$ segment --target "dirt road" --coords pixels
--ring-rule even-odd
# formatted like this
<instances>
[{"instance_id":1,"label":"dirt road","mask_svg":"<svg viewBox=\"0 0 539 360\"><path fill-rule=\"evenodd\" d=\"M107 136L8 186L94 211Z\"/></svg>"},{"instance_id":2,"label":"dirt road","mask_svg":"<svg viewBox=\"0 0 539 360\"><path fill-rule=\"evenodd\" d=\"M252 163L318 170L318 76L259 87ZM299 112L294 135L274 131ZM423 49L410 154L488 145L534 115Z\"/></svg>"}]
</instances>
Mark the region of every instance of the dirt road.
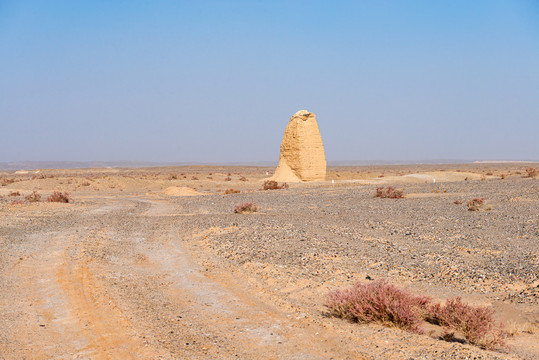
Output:
<instances>
[{"instance_id":1,"label":"dirt road","mask_svg":"<svg viewBox=\"0 0 539 360\"><path fill-rule=\"evenodd\" d=\"M300 321L259 299L243 284L235 282L228 274L210 278L192 260L182 244L182 237L189 236L181 228L181 222L167 221L175 210L172 206L157 202L125 200L98 204L90 211L58 214L37 223L49 228L35 232L33 228L17 235L18 242L4 251L3 258L11 260L4 263L4 280L11 290L2 294L1 308L6 317L3 322L1 349L2 356L9 359L26 358L38 359L61 358L126 359L231 358L270 359L274 358L305 359L328 358L330 353L337 358L362 358L359 354L346 349L337 335L323 328L316 328Z\"/></svg>"}]
</instances>

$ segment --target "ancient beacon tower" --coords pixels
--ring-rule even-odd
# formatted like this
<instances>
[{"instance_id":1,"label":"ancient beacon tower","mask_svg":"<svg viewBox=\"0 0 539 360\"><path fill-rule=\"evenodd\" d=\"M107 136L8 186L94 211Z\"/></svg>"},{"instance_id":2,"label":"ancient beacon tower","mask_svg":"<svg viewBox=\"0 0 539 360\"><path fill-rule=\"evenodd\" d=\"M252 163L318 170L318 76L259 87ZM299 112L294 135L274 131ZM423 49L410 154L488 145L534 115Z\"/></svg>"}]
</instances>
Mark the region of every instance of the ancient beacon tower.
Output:
<instances>
[{"instance_id":1,"label":"ancient beacon tower","mask_svg":"<svg viewBox=\"0 0 539 360\"><path fill-rule=\"evenodd\" d=\"M292 116L285 130L281 146L279 162L277 169L271 179L276 181L285 182L293 182L324 181L326 176L326 163L324 147L315 114L304 110L300 110Z\"/></svg>"}]
</instances>

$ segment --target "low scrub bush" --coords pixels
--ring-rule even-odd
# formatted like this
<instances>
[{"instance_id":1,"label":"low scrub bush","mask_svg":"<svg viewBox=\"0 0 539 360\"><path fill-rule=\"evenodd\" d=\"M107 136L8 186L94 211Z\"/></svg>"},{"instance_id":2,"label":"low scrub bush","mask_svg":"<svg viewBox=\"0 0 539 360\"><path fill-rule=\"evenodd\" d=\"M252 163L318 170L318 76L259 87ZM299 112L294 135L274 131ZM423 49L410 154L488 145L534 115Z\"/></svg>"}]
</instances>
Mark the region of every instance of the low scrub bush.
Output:
<instances>
[{"instance_id":1,"label":"low scrub bush","mask_svg":"<svg viewBox=\"0 0 539 360\"><path fill-rule=\"evenodd\" d=\"M416 296L401 289L390 283L387 280L383 279L367 283L358 282L352 288L341 290L334 290L328 294L326 305L329 309L331 315L361 323L378 322L387 325L392 325L416 333L424 333L420 327L431 299L427 297Z\"/></svg>"},{"instance_id":2,"label":"low scrub bush","mask_svg":"<svg viewBox=\"0 0 539 360\"><path fill-rule=\"evenodd\" d=\"M526 169L527 177L532 178L533 178L537 177L539 173L537 169L535 168L531 168L531 167Z\"/></svg>"},{"instance_id":3,"label":"low scrub bush","mask_svg":"<svg viewBox=\"0 0 539 360\"><path fill-rule=\"evenodd\" d=\"M504 345L504 339L506 335L503 324L494 321L494 310L484 307L476 307L464 303L461 298L448 299L446 304L433 303L430 297L415 295L397 287L386 280L382 279L367 283L358 282L353 287L342 290L338 289L328 292L326 303L330 315L361 323L377 322L389 326L395 326L414 333L424 333L421 324L425 321L441 326L444 332L440 339L453 340L457 331L462 336L471 344L487 349L493 349Z\"/></svg>"},{"instance_id":4,"label":"low scrub bush","mask_svg":"<svg viewBox=\"0 0 539 360\"><path fill-rule=\"evenodd\" d=\"M235 190L237 189L229 188L231 189L226 189L225 192L225 194L233 194L242 192L239 190Z\"/></svg>"},{"instance_id":5,"label":"low scrub bush","mask_svg":"<svg viewBox=\"0 0 539 360\"><path fill-rule=\"evenodd\" d=\"M10 197L14 197L22 195L19 193L21 192L15 191L17 192L13 191L9 193L8 196Z\"/></svg>"},{"instance_id":6,"label":"low scrub bush","mask_svg":"<svg viewBox=\"0 0 539 360\"><path fill-rule=\"evenodd\" d=\"M244 182L249 180L245 177L243 176L242 176L238 179L241 181L245 181Z\"/></svg>"},{"instance_id":7,"label":"low scrub bush","mask_svg":"<svg viewBox=\"0 0 539 360\"><path fill-rule=\"evenodd\" d=\"M175 174L171 174L170 176L169 174L168 180L177 180L177 175Z\"/></svg>"},{"instance_id":8,"label":"low scrub bush","mask_svg":"<svg viewBox=\"0 0 539 360\"><path fill-rule=\"evenodd\" d=\"M41 199L41 195L35 191L32 192L32 193L26 196L25 195L25 199L29 202L39 202Z\"/></svg>"},{"instance_id":9,"label":"low scrub bush","mask_svg":"<svg viewBox=\"0 0 539 360\"><path fill-rule=\"evenodd\" d=\"M11 201L10 205L24 205L25 203L24 201L20 200L13 200L15 201Z\"/></svg>"},{"instance_id":10,"label":"low scrub bush","mask_svg":"<svg viewBox=\"0 0 539 360\"><path fill-rule=\"evenodd\" d=\"M228 176L223 180L226 181L230 181L233 179L229 176Z\"/></svg>"},{"instance_id":11,"label":"low scrub bush","mask_svg":"<svg viewBox=\"0 0 539 360\"><path fill-rule=\"evenodd\" d=\"M485 200L482 198L475 198L467 202L467 206L469 211L477 211L481 210L484 206L485 204Z\"/></svg>"},{"instance_id":12,"label":"low scrub bush","mask_svg":"<svg viewBox=\"0 0 539 360\"><path fill-rule=\"evenodd\" d=\"M6 186L14 183L15 181L15 179L9 178L3 178L1 181L1 186Z\"/></svg>"},{"instance_id":13,"label":"low scrub bush","mask_svg":"<svg viewBox=\"0 0 539 360\"><path fill-rule=\"evenodd\" d=\"M494 310L489 308L478 306L472 306L464 303L460 297L447 300L445 305L436 304L432 305L429 311L429 316L427 320L432 323L442 326L444 330L443 338L449 339L453 339L455 331L461 333L469 343L487 349L492 349L498 346L503 346L506 334L503 325L494 321Z\"/></svg>"},{"instance_id":14,"label":"low scrub bush","mask_svg":"<svg viewBox=\"0 0 539 360\"><path fill-rule=\"evenodd\" d=\"M237 214L246 213L251 213L256 212L258 211L258 207L256 204L252 203L243 203L243 204L236 206L234 210L234 213L239 213Z\"/></svg>"},{"instance_id":15,"label":"low scrub bush","mask_svg":"<svg viewBox=\"0 0 539 360\"><path fill-rule=\"evenodd\" d=\"M48 202L52 202L69 203L70 199L70 195L66 192L63 193L56 191L47 198L47 199Z\"/></svg>"},{"instance_id":16,"label":"low scrub bush","mask_svg":"<svg viewBox=\"0 0 539 360\"><path fill-rule=\"evenodd\" d=\"M277 181L271 180L265 180L263 186L263 190L271 190L288 189L289 187L289 185L285 182L280 185L279 185Z\"/></svg>"},{"instance_id":17,"label":"low scrub bush","mask_svg":"<svg viewBox=\"0 0 539 360\"><path fill-rule=\"evenodd\" d=\"M385 198L399 199L404 197L405 195L403 190L401 189L397 189L391 186L386 187L388 188L381 187L377 187L374 197Z\"/></svg>"}]
</instances>

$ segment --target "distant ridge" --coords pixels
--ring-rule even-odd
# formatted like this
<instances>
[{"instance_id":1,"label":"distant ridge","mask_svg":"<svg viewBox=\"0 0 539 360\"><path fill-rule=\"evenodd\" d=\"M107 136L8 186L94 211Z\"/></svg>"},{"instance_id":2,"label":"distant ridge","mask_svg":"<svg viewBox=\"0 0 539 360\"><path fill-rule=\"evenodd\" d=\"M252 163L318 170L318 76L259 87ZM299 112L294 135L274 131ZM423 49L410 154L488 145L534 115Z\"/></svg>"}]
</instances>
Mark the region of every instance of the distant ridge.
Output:
<instances>
[{"instance_id":1,"label":"distant ridge","mask_svg":"<svg viewBox=\"0 0 539 360\"><path fill-rule=\"evenodd\" d=\"M0 162L0 171L34 170L41 169L66 169L89 168L121 168L125 167L130 168L156 167L179 166L246 166L277 167L277 161L239 162L162 162L140 161L21 161L17 162ZM410 165L433 164L451 164L482 163L486 164L491 163L539 163L539 160L532 161L522 160L507 161L505 160L487 160L483 161L461 160L433 160L411 161L364 160L342 160L340 161L328 161L328 166L364 166L387 165Z\"/></svg>"},{"instance_id":2,"label":"distant ridge","mask_svg":"<svg viewBox=\"0 0 539 360\"><path fill-rule=\"evenodd\" d=\"M191 162L161 162L139 161L21 161L19 162L0 162L0 171L32 170L43 169L65 169L88 168L120 168L125 167L132 168L155 167L201 165L230 166L277 166L277 161L243 162L213 163Z\"/></svg>"}]
</instances>

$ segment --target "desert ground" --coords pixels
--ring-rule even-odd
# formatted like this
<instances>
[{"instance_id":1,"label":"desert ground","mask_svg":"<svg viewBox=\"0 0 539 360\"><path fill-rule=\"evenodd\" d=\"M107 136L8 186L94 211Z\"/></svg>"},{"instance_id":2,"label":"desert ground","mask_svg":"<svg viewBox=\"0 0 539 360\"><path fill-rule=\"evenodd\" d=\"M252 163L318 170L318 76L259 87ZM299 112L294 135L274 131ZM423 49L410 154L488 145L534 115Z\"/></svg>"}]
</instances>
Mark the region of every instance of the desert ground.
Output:
<instances>
[{"instance_id":1,"label":"desert ground","mask_svg":"<svg viewBox=\"0 0 539 360\"><path fill-rule=\"evenodd\" d=\"M525 168L539 164L511 163L483 163L479 164L329 167L326 182L289 184L289 189L261 190L264 179L270 177L275 168L255 167L197 166L150 168L79 169L0 172L0 359L539 359L539 179L526 177ZM451 342L440 339L441 328L427 323L423 336L376 323L360 324L330 316L325 305L327 291L384 278L417 295L425 295L441 301L458 295L471 304L492 307L507 330L506 346L487 351L458 338ZM375 198L376 187L390 185L405 190L403 199ZM55 191L70 193L70 203L46 202L46 198ZM238 214L232 210L246 201L259 206L258 212ZM467 200L485 198L485 207L480 211L468 211ZM36 190L42 201L30 202L24 198ZM241 191L226 194L227 188Z\"/></svg>"}]
</instances>

